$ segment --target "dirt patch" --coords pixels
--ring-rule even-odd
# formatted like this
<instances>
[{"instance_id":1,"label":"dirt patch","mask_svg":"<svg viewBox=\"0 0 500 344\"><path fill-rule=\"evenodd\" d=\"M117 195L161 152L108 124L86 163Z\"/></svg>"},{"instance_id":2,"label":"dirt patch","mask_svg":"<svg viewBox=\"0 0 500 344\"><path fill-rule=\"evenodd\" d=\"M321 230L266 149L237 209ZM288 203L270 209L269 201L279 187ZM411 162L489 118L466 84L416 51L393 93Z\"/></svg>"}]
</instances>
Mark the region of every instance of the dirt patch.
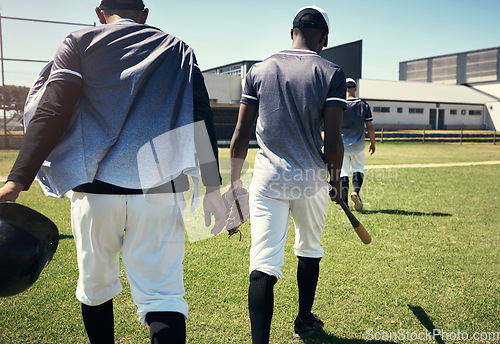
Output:
<instances>
[{"instance_id":1,"label":"dirt patch","mask_svg":"<svg viewBox=\"0 0 500 344\"><path fill-rule=\"evenodd\" d=\"M402 168L422 168L443 167L464 166L487 165L491 165L500 164L500 161L484 161L480 162L474 162L452 163L438 163L416 164L410 164L388 165L365 165L365 169L379 169Z\"/></svg>"}]
</instances>

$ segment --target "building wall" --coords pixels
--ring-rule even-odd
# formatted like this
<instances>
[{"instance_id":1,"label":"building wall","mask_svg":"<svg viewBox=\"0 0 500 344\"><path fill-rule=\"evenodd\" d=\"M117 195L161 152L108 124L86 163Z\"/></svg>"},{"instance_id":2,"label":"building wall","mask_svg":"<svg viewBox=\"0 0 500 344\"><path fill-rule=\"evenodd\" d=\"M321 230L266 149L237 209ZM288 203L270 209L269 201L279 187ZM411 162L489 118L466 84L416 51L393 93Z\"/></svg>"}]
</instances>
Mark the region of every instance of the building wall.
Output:
<instances>
[{"instance_id":1,"label":"building wall","mask_svg":"<svg viewBox=\"0 0 500 344\"><path fill-rule=\"evenodd\" d=\"M376 128L405 129L425 128L432 129L484 129L485 125L484 121L485 109L484 105L446 104L410 102L403 102L372 100L365 100L370 105L374 120L373 124ZM433 112L435 116L432 124L430 120ZM443 118L440 123L440 116Z\"/></svg>"},{"instance_id":2,"label":"building wall","mask_svg":"<svg viewBox=\"0 0 500 344\"><path fill-rule=\"evenodd\" d=\"M500 130L500 101L495 101L497 102L491 102L486 104L485 108L485 112L486 119L485 117L485 122L487 129L494 130Z\"/></svg>"},{"instance_id":3,"label":"building wall","mask_svg":"<svg viewBox=\"0 0 500 344\"><path fill-rule=\"evenodd\" d=\"M469 84L500 81L500 48L492 48L447 55L431 57L422 59L400 62L399 78L400 80L429 82L447 84Z\"/></svg>"},{"instance_id":4,"label":"building wall","mask_svg":"<svg viewBox=\"0 0 500 344\"><path fill-rule=\"evenodd\" d=\"M340 66L341 66L347 77L355 78L356 80L362 78L362 40L353 42L328 48L323 50L320 55L324 58Z\"/></svg>"},{"instance_id":5,"label":"building wall","mask_svg":"<svg viewBox=\"0 0 500 344\"><path fill-rule=\"evenodd\" d=\"M240 75L227 75L204 73L204 77L206 86L208 91L211 103L224 104L237 104L239 103L242 91L242 84Z\"/></svg>"}]
</instances>

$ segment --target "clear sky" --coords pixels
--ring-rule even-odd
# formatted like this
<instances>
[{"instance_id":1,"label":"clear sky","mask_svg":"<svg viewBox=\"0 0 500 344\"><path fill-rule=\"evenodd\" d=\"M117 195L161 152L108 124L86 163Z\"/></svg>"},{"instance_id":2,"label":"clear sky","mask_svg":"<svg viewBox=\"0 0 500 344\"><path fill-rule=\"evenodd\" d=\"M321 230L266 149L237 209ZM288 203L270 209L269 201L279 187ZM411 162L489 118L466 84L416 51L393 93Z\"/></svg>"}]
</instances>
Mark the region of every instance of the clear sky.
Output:
<instances>
[{"instance_id":1,"label":"clear sky","mask_svg":"<svg viewBox=\"0 0 500 344\"><path fill-rule=\"evenodd\" d=\"M330 17L331 27L329 47L363 39L363 54L362 77L371 79L398 80L399 62L426 57L500 46L500 0L422 0L418 1L402 0L362 0L354 1L322 0L255 0L251 1L195 0L144 0L150 11L148 23L180 38L193 47L202 70L242 60L262 60L278 50L289 48L291 44L289 32L294 14L301 7L313 4L324 8ZM76 26L26 22L2 19L3 49L5 58L48 60L53 58L56 49L67 34L80 28ZM4 16L93 24L97 19L93 10L100 0L0 0L0 14ZM39 63L5 62L5 83L30 86L37 73L44 65Z\"/></svg>"}]
</instances>

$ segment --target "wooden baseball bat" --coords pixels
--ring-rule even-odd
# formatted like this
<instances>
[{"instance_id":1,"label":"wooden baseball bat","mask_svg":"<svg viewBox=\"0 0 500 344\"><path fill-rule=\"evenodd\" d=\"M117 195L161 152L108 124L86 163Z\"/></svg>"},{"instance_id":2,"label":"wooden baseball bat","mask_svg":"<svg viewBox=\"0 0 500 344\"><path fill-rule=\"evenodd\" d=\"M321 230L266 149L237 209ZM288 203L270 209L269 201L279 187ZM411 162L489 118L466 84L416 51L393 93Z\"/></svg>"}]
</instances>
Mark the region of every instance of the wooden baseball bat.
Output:
<instances>
[{"instance_id":1,"label":"wooden baseball bat","mask_svg":"<svg viewBox=\"0 0 500 344\"><path fill-rule=\"evenodd\" d=\"M371 238L369 234L364 227L354 215L350 210L345 203L346 202L341 202L340 205L344 211L358 236L364 244L370 244L371 242Z\"/></svg>"}]
</instances>

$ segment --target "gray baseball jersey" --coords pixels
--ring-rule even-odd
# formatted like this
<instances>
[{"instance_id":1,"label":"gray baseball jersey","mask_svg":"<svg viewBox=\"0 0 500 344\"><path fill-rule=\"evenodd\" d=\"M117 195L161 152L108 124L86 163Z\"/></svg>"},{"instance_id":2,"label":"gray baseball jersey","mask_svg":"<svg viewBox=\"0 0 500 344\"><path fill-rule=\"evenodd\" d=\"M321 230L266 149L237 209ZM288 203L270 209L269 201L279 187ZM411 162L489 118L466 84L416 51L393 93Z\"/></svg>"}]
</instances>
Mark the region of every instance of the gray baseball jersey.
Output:
<instances>
[{"instance_id":1,"label":"gray baseball jersey","mask_svg":"<svg viewBox=\"0 0 500 344\"><path fill-rule=\"evenodd\" d=\"M313 51L291 49L280 52L253 66L247 75L241 103L258 106L258 116L256 128L257 140L260 148L256 156L252 187L266 196L283 199L298 199L312 196L322 188L327 186L328 173L323 152L323 139L321 134L323 126L323 111L325 107L338 107L345 108L345 75L340 67L321 57Z\"/></svg>"},{"instance_id":2,"label":"gray baseball jersey","mask_svg":"<svg viewBox=\"0 0 500 344\"><path fill-rule=\"evenodd\" d=\"M368 104L359 98L347 98L347 107L344 113L342 125L342 135L344 146L344 155L354 155L364 150L365 144L365 121L373 121L372 113Z\"/></svg>"}]
</instances>

